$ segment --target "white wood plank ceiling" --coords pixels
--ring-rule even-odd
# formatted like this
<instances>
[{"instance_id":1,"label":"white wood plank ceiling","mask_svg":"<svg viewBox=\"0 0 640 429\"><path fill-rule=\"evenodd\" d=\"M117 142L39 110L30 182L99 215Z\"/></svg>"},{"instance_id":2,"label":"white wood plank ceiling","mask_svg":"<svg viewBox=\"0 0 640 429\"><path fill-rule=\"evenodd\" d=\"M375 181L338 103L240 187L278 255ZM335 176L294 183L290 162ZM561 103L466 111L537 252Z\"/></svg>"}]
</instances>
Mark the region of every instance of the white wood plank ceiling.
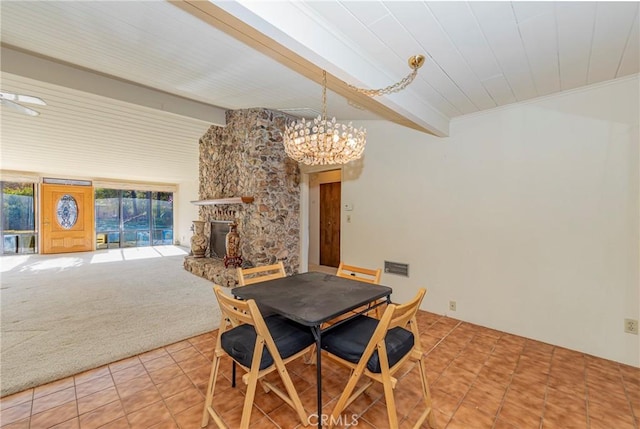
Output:
<instances>
[{"instance_id":1,"label":"white wood plank ceiling","mask_svg":"<svg viewBox=\"0 0 640 429\"><path fill-rule=\"evenodd\" d=\"M74 175L111 177L131 175L137 169L136 179L166 182L192 180L197 159L197 139L211 123L223 123L223 110L257 107L306 112L307 117L321 111L318 70L325 69L336 79L363 87L381 88L399 80L408 73L407 57L420 53L428 58L413 84L402 92L378 98L366 111L353 107L330 82L329 114L342 120L389 118L390 111L417 127L439 135L447 135L449 119L638 73L640 59L638 2L531 2L301 1L267 1L177 2L179 6L163 1L106 2L1 2L2 89L40 96L48 102L36 119L3 110L0 169L45 171L55 164L63 173L71 168L62 161L65 148L83 154L74 166ZM246 29L213 22L224 13L259 31L238 41L236 33L248 34ZM214 11L208 21L189 10L203 5ZM65 64L60 70L49 67L42 57ZM79 74L64 78L64 67L92 78L82 79ZM98 153L102 167L92 166L91 150ZM122 89L127 83L142 86L140 91ZM358 94L345 94L358 103Z\"/></svg>"},{"instance_id":2,"label":"white wood plank ceiling","mask_svg":"<svg viewBox=\"0 0 640 429\"><path fill-rule=\"evenodd\" d=\"M382 87L406 74L406 59L414 53L425 53L428 59L415 82L408 90L450 118L629 75L639 72L638 2L492 2L352 1L302 2L291 0L283 3L241 1L244 11L234 3L222 3L241 17L249 13L255 14L326 59L334 73L359 82L366 87ZM300 22L313 22L325 32L309 32ZM340 57L349 50L356 59Z\"/></svg>"}]
</instances>

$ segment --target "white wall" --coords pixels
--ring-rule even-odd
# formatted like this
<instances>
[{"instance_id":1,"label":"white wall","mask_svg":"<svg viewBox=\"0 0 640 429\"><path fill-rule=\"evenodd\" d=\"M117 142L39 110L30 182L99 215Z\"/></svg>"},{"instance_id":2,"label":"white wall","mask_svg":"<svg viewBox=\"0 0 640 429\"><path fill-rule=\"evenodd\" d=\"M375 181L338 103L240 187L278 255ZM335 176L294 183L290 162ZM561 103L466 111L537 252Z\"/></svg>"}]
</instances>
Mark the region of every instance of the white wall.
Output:
<instances>
[{"instance_id":1,"label":"white wall","mask_svg":"<svg viewBox=\"0 0 640 429\"><path fill-rule=\"evenodd\" d=\"M352 263L369 266L382 266L385 260L410 263L410 278L384 274L381 283L394 287L393 300L407 301L421 285L429 289L423 309L636 366L640 365L638 335L623 333L623 318L639 319L639 140L638 75L634 77L455 120L449 138L438 138L382 121L360 121L368 130L368 141L361 170L345 168L343 173L342 200L353 204L352 222L348 225L342 212L342 258ZM448 313L449 300L457 301L457 311Z\"/></svg>"},{"instance_id":2,"label":"white wall","mask_svg":"<svg viewBox=\"0 0 640 429\"><path fill-rule=\"evenodd\" d=\"M175 213L174 226L175 230L174 235L174 241L179 243L183 246L190 247L190 240L193 233L191 230L192 220L199 220L199 208L190 202L199 199L199 187L197 176L194 181L188 182L183 182L178 185L178 191L175 196Z\"/></svg>"}]
</instances>

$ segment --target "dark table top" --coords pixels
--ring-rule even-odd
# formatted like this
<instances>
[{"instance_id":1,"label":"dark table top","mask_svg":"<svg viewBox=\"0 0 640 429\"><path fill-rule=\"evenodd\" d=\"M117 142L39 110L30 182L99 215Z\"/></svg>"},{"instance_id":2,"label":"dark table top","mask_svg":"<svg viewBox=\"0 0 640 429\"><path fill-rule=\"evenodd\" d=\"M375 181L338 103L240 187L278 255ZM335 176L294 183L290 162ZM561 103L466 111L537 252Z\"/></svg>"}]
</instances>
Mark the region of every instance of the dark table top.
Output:
<instances>
[{"instance_id":1,"label":"dark table top","mask_svg":"<svg viewBox=\"0 0 640 429\"><path fill-rule=\"evenodd\" d=\"M313 272L308 272L246 286L233 288L233 294L242 299L253 299L261 306L265 306L280 314L297 322L309 326L317 326L349 311L381 298L387 297L393 292L390 287L365 283L328 274Z\"/></svg>"}]
</instances>

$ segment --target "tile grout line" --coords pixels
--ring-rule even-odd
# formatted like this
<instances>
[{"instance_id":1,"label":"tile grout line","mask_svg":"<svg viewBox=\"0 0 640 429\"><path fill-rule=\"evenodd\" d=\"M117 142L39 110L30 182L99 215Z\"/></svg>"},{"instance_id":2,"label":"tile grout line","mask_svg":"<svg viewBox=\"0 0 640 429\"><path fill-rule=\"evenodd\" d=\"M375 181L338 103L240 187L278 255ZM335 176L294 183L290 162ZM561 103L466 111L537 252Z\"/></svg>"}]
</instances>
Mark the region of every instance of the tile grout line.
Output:
<instances>
[{"instance_id":1,"label":"tile grout line","mask_svg":"<svg viewBox=\"0 0 640 429\"><path fill-rule=\"evenodd\" d=\"M438 346L456 329L463 323L460 319L457 324L448 332L434 345L430 351L435 349ZM462 397L456 405L453 411L447 424L448 425L462 403L468 392L468 390ZM451 365L455 358L459 356L461 352L458 352L448 365L440 372L439 376L435 379L433 384L436 384L442 375ZM443 315L440 319L429 326L432 326L446 316ZM472 340L470 339L466 344L467 344Z\"/></svg>"},{"instance_id":2,"label":"tile grout line","mask_svg":"<svg viewBox=\"0 0 640 429\"><path fill-rule=\"evenodd\" d=\"M203 396L197 386L186 373L184 370L171 354L164 346L163 348L165 351L178 366L183 374L193 385L196 390L200 396ZM169 411L169 413L177 427L181 427L180 426L177 421L177 417L169 407L165 400L165 398L161 394L162 401ZM199 355L203 357L208 361L210 360L192 343L191 343L190 339L185 340L197 351ZM203 401L206 402L206 397L207 396L203 397ZM149 372L144 364L145 371ZM156 383L151 380L157 389ZM187 347L180 349L183 350L187 348ZM151 378L150 374L147 375ZM178 392L178 394L182 392Z\"/></svg>"},{"instance_id":3,"label":"tile grout line","mask_svg":"<svg viewBox=\"0 0 640 429\"><path fill-rule=\"evenodd\" d=\"M584 368L584 379L585 395L584 397L585 401L586 423L586 428L589 429L591 426L591 421L589 409L590 400L589 399L589 390L590 392L588 381L588 366L583 354Z\"/></svg>"},{"instance_id":4,"label":"tile grout line","mask_svg":"<svg viewBox=\"0 0 640 429\"><path fill-rule=\"evenodd\" d=\"M174 423L179 427L173 413L166 404L164 396L160 393L156 383L151 376L150 372L142 360L141 363L147 375L153 384L154 388L158 391L159 395L160 395L162 404L166 407ZM174 358L168 350L167 351L165 346L163 349L172 360L176 364L177 364L180 369L185 376L184 372L177 361ZM125 416L130 426L131 424L125 409ZM194 346L190 343L189 343L192 347ZM152 358L149 362L153 361Z\"/></svg>"},{"instance_id":5,"label":"tile grout line","mask_svg":"<svg viewBox=\"0 0 640 429\"><path fill-rule=\"evenodd\" d=\"M625 382L625 378L620 367L620 364L618 364L618 371L620 375L621 382L624 389L629 408L630 408L633 419L634 427L638 429L638 422L633 405L631 399L630 395L629 390L627 387L627 383Z\"/></svg>"},{"instance_id":6,"label":"tile grout line","mask_svg":"<svg viewBox=\"0 0 640 429\"><path fill-rule=\"evenodd\" d=\"M544 414L547 407L547 400L550 386L549 385L551 373L553 367L554 357L556 352L556 348L554 345L549 364L549 371L547 375L547 379L545 385L545 391L544 396L543 405L540 418L540 429L542 429L544 424ZM586 388L586 376L583 376L585 383ZM587 429L588 427L588 419L587 421ZM585 394L586 396L586 391Z\"/></svg>"},{"instance_id":7,"label":"tile grout line","mask_svg":"<svg viewBox=\"0 0 640 429\"><path fill-rule=\"evenodd\" d=\"M499 419L499 416L505 402L507 394L509 390L516 370L519 364L521 356L525 346L523 345L514 368L510 375L509 380L504 389L500 403L493 419L492 429L494 429ZM502 338L502 334L496 343L491 351L487 360L491 357L500 338Z\"/></svg>"},{"instance_id":8,"label":"tile grout line","mask_svg":"<svg viewBox=\"0 0 640 429\"><path fill-rule=\"evenodd\" d=\"M31 404L29 414L28 420L29 419L28 423L28 427L30 428L33 414L33 408L35 400L35 387L34 387L31 393ZM74 394L75 392L75 379L74 381ZM77 398L76 396L76 400L77 402Z\"/></svg>"},{"instance_id":9,"label":"tile grout line","mask_svg":"<svg viewBox=\"0 0 640 429\"><path fill-rule=\"evenodd\" d=\"M118 398L118 401L123 412L126 421L128 426L130 427L131 425L128 418L122 402L122 398L118 389L117 386L116 382L113 376L113 372L109 364L106 365L113 383L114 389ZM137 359L142 363L139 358L139 355L136 355ZM111 422L106 422L105 425L101 425L101 426L105 426L106 424L110 424ZM112 420L112 422L115 421L116 420ZM79 420L81 419L78 416ZM104 404L107 405L109 404ZM101 428L96 428L99 429Z\"/></svg>"},{"instance_id":10,"label":"tile grout line","mask_svg":"<svg viewBox=\"0 0 640 429\"><path fill-rule=\"evenodd\" d=\"M113 371L110 365L112 364L106 364L105 366L109 370L109 374L112 380L115 391L118 398L117 400L119 402L124 415L124 417L130 427L131 423L128 415L138 411L152 404L148 404L144 407L135 410L131 413L127 413L126 409L124 407L123 402L123 398L120 393L118 389L117 384L112 374L123 371L134 366L129 367L121 369L117 371ZM157 391L157 384L153 380L147 368L144 363L140 358L143 353L141 354L135 355L140 365L142 365L144 372L149 378L153 384ZM168 410L174 423L177 425L177 422L174 415L167 405L164 398L160 393L161 400L157 402L162 402L163 404ZM176 361L168 350L166 350L166 346L162 347L162 348L171 359L172 359L173 363L177 364L182 372L182 374L186 376L182 367L180 367L178 362ZM112 420L97 428L98 429L112 423L116 420ZM103 405L107 405L117 401L116 400ZM157 357L157 358L147 361L150 362L161 357ZM95 410L91 410L83 414L86 414ZM132 380L139 377L135 377L130 380ZM193 346L189 341L189 343L193 348ZM200 355L200 351L196 349ZM80 417L78 414L78 418Z\"/></svg>"},{"instance_id":11,"label":"tile grout line","mask_svg":"<svg viewBox=\"0 0 640 429\"><path fill-rule=\"evenodd\" d=\"M443 369L438 377L434 382L434 384L438 381L444 372L451 366L453 362L461 353L468 345L478 334L474 332L474 334L465 344L461 351L459 351L447 366ZM473 380L469 385L469 387L457 404L454 408L452 413L451 418L453 418L463 402L472 386L475 381L479 375L479 371ZM456 319L458 322L432 349L436 347L450 335L452 334L454 330L461 326L464 322L460 320ZM488 356L482 364L484 368L486 362L493 352L495 344ZM495 417L494 415L494 425L497 418L497 412ZM451 419L450 419L447 424L451 422Z\"/></svg>"}]
</instances>

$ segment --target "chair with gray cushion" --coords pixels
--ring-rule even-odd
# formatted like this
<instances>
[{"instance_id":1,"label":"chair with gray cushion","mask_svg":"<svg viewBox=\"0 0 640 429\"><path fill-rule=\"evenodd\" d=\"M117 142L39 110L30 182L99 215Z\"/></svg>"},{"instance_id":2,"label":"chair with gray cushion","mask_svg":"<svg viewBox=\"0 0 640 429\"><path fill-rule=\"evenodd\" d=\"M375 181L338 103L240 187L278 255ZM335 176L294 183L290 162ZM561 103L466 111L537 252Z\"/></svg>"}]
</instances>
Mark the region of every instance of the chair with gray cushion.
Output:
<instances>
[{"instance_id":1,"label":"chair with gray cushion","mask_svg":"<svg viewBox=\"0 0 640 429\"><path fill-rule=\"evenodd\" d=\"M423 398L424 410L413 427L418 429L426 419L431 427L435 429L435 418L432 409L430 392L425 367L425 361L420 343L416 314L426 293L426 289L420 289L412 300L404 304L388 304L380 320L362 315L329 329L322 337L322 349L328 356L351 370L351 374L344 389L335 406L329 419L329 428L339 421L339 417L351 403L375 382L382 383L390 429L398 429L398 421L393 390L399 381L394 375L405 363L412 362L418 366ZM362 377L367 377L367 382L355 388ZM413 382L416 378L404 377L401 382Z\"/></svg>"},{"instance_id":2,"label":"chair with gray cushion","mask_svg":"<svg viewBox=\"0 0 640 429\"><path fill-rule=\"evenodd\" d=\"M221 310L223 321L218 333L207 392L201 427L206 427L211 416L219 428L227 428L218 411L214 409L213 402L220 363L223 357L228 356L247 373L241 378L247 386L241 420L240 429L248 428L257 386L259 380L267 392L273 392L293 409L304 426L309 425L307 415L285 365L309 351L315 340L309 328L282 317L274 316L263 318L254 300L241 301L224 294L220 286L215 285L214 290ZM280 376L284 389L264 379L264 377L274 371Z\"/></svg>"}]
</instances>

